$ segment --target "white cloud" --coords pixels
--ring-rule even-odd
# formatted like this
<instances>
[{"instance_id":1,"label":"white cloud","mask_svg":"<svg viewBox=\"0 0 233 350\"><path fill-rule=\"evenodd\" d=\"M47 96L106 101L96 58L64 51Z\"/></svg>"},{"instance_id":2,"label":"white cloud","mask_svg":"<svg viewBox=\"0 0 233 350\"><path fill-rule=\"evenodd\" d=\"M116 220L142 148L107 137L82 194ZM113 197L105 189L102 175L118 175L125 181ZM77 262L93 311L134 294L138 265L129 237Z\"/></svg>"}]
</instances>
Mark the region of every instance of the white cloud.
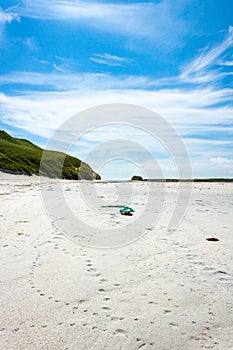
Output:
<instances>
[{"instance_id":1,"label":"white cloud","mask_svg":"<svg viewBox=\"0 0 233 350\"><path fill-rule=\"evenodd\" d=\"M20 19L19 15L17 13L13 12L12 11L14 7L12 7L5 10L3 11L0 7L0 25L7 24L5 23L10 23L14 20L19 21Z\"/></svg>"},{"instance_id":2,"label":"white cloud","mask_svg":"<svg viewBox=\"0 0 233 350\"><path fill-rule=\"evenodd\" d=\"M13 82L21 84L36 85L43 85L44 87L47 85L52 86L56 89L57 88L57 84L59 81L59 87L63 85L65 90L68 85L68 81L64 84L66 79L72 80L72 75L67 73L71 67L75 66L75 59L67 58L56 56L53 61L53 62L36 58L34 58L35 61L41 63L42 65L46 65L54 71L49 76L50 78L48 84L45 83L46 75L38 73L32 72L16 72L7 76L0 77L0 83L5 84L9 82ZM62 83L62 75L55 72L66 72L63 83ZM33 81L29 82L32 77ZM11 77L15 75L13 74L16 74L16 77ZM47 77L48 79L48 74Z\"/></svg>"},{"instance_id":3,"label":"white cloud","mask_svg":"<svg viewBox=\"0 0 233 350\"><path fill-rule=\"evenodd\" d=\"M134 6L127 5L111 4L100 3L88 1L78 0L71 1L67 0L52 0L48 2L47 0L39 0L35 1L31 0L23 0L23 6L19 9L22 16L39 19L60 20L74 19L89 18L100 18L108 16L117 15L129 9L134 9Z\"/></svg>"},{"instance_id":4,"label":"white cloud","mask_svg":"<svg viewBox=\"0 0 233 350\"><path fill-rule=\"evenodd\" d=\"M14 10L18 5L11 7L5 10L3 10L0 6L0 43L1 45L4 40L4 32L5 26L13 21L20 21L20 16Z\"/></svg>"},{"instance_id":5,"label":"white cloud","mask_svg":"<svg viewBox=\"0 0 233 350\"><path fill-rule=\"evenodd\" d=\"M220 60L222 61L218 61L218 65L225 66L233 66L233 60L229 61L228 60L224 61Z\"/></svg>"},{"instance_id":6,"label":"white cloud","mask_svg":"<svg viewBox=\"0 0 233 350\"><path fill-rule=\"evenodd\" d=\"M230 135L232 123L233 107L220 105L216 108L216 104L232 99L233 91L221 89L216 91L208 88L188 90L170 89L153 91L126 89L114 89L113 82L109 83L113 89L95 89L98 82L98 76L93 78L93 89L88 81L89 89L85 85L85 77L79 80L80 90L75 89L63 91L43 92L32 91L22 93L17 96L0 94L0 109L3 123L26 130L31 133L45 137L50 137L55 129L59 127L66 119L79 112L90 107L108 103L126 103L144 106L153 110L161 115L174 126L178 133L185 136L183 140L191 157L195 176L201 176L207 174L219 176L230 172L229 165L225 165L221 171L220 167L215 167L211 158L221 157L227 159L232 156L232 139ZM116 130L116 127L111 127L108 131L104 130L100 131L96 130L90 135L86 135L82 139L76 155L84 159L92 147L101 140L116 137L122 137L132 139L150 149L157 154L163 155L162 147L152 139L141 132L129 130ZM225 134L222 140L220 134L210 140L205 139L205 133L216 135L216 132L224 132L226 126L229 138ZM169 177L169 162L164 161L163 169ZM39 81L43 82L51 77L45 75L44 77L38 76L35 85ZM145 128L149 130L150 126L145 122ZM96 120L98 124L98 115ZM194 139L193 134L196 134Z\"/></svg>"},{"instance_id":7,"label":"white cloud","mask_svg":"<svg viewBox=\"0 0 233 350\"><path fill-rule=\"evenodd\" d=\"M17 84L42 86L44 91L47 87L51 87L55 90L69 91L73 89L89 89L90 85L94 91L94 89L100 90L103 89L107 90L112 89L143 88L147 88L161 84L156 80L147 77L141 76L119 76L115 77L108 74L98 73L79 73L73 74L67 73L63 74L51 73L46 74L42 73L28 72L13 72L15 73L0 76L0 84ZM64 70L69 64L60 63L56 65Z\"/></svg>"},{"instance_id":8,"label":"white cloud","mask_svg":"<svg viewBox=\"0 0 233 350\"><path fill-rule=\"evenodd\" d=\"M212 158L210 160L214 165L222 167L222 166L232 168L232 173L233 171L233 159L223 158L225 157L218 157L220 156Z\"/></svg>"},{"instance_id":9,"label":"white cloud","mask_svg":"<svg viewBox=\"0 0 233 350\"><path fill-rule=\"evenodd\" d=\"M204 49L202 53L189 64L185 67L180 76L181 80L186 82L197 83L204 83L219 79L222 74L210 67L219 63L219 57L228 49L233 46L233 32L232 27L229 27L228 33L227 37L223 41L223 42L216 46L211 49L207 47ZM224 60L221 64L223 65Z\"/></svg>"},{"instance_id":10,"label":"white cloud","mask_svg":"<svg viewBox=\"0 0 233 350\"><path fill-rule=\"evenodd\" d=\"M49 137L54 129L55 129L67 118L87 108L101 104L112 103L127 103L140 105L151 109L163 116L174 126L181 135L201 134L205 133L205 128L208 128L208 132L224 131L224 125L229 125L228 132L232 122L233 108L229 106L222 106L216 107L216 104L220 104L232 100L233 90L220 89L216 91L208 88L188 90L168 89L153 91L149 91L142 89L133 90L129 87L122 89L117 84L114 90L114 81L108 83L110 87L96 89L99 83L99 76L88 77L83 76L76 79L76 88L79 84L79 89L75 88L70 90L46 92L35 91L25 92L17 96L9 96L5 94L0 94L0 108L2 116L2 121L14 126L23 128L28 131L41 136ZM69 80L69 76L64 76L60 82L57 76L42 75L34 76L29 75L24 82L33 81L36 85L40 83L43 84L47 80L55 79L57 85L62 85L66 78ZM87 87L92 85L92 89Z\"/></svg>"},{"instance_id":11,"label":"white cloud","mask_svg":"<svg viewBox=\"0 0 233 350\"><path fill-rule=\"evenodd\" d=\"M39 47L37 43L36 42L35 38L31 37L27 37L27 38L23 40L24 43L27 48L29 48L29 49L34 51L38 49Z\"/></svg>"},{"instance_id":12,"label":"white cloud","mask_svg":"<svg viewBox=\"0 0 233 350\"><path fill-rule=\"evenodd\" d=\"M227 177L232 178L233 176L233 167L225 164L217 165L212 159L214 158L208 158L208 154L207 156L205 156L204 155L192 160L193 173L193 177L196 178L200 177L215 178L213 177L218 178Z\"/></svg>"},{"instance_id":13,"label":"white cloud","mask_svg":"<svg viewBox=\"0 0 233 350\"><path fill-rule=\"evenodd\" d=\"M50 64L48 61L39 59L37 58L34 59L34 60L42 64L48 65L49 64Z\"/></svg>"},{"instance_id":14,"label":"white cloud","mask_svg":"<svg viewBox=\"0 0 233 350\"><path fill-rule=\"evenodd\" d=\"M56 64L53 64L53 68L57 71L62 72L66 71L64 69Z\"/></svg>"},{"instance_id":15,"label":"white cloud","mask_svg":"<svg viewBox=\"0 0 233 350\"><path fill-rule=\"evenodd\" d=\"M40 87L44 90L62 91L66 94L77 90L79 94L83 92L90 95L95 94L95 91L106 91L106 97L110 92L114 95L115 91L117 96L122 95L127 91L126 98L132 95L131 99L136 100L136 96L139 96L142 90L143 99L147 98L150 108L153 95L154 102L161 101L158 108L161 110L160 106L166 106L166 111L171 106L182 105L190 110L190 108L206 107L214 104L232 101L233 93L233 89L229 88L215 89L208 87L202 88L184 89L173 88L172 86L178 78L176 77L170 79L170 88L161 88L165 79L157 80L149 77L141 76L125 76L123 75L113 76L109 74L95 73L78 73L74 74L68 73L61 74L56 72L50 73L20 72L13 73L0 76L0 85L15 84L29 85L33 92L32 86ZM66 65L57 63L54 69L65 71ZM170 103L166 104L167 98ZM148 89L154 88L152 91Z\"/></svg>"},{"instance_id":16,"label":"white cloud","mask_svg":"<svg viewBox=\"0 0 233 350\"><path fill-rule=\"evenodd\" d=\"M96 54L91 57L90 56L90 60L97 63L106 65L111 66L123 66L121 65L128 62L128 59L122 57L116 56L105 53L106 54L100 55L102 54Z\"/></svg>"},{"instance_id":17,"label":"white cloud","mask_svg":"<svg viewBox=\"0 0 233 350\"><path fill-rule=\"evenodd\" d=\"M67 21L73 24L78 23L92 27L96 30L115 33L129 37L149 39L156 46L162 46L168 50L172 50L175 47L180 46L181 43L188 30L188 26L185 20L181 17L173 2L169 0L163 0L159 2L144 2L126 3L104 2L76 0L71 1L65 0L24 0L18 11L22 17L27 17L40 20ZM179 3L177 7L179 10Z\"/></svg>"}]
</instances>

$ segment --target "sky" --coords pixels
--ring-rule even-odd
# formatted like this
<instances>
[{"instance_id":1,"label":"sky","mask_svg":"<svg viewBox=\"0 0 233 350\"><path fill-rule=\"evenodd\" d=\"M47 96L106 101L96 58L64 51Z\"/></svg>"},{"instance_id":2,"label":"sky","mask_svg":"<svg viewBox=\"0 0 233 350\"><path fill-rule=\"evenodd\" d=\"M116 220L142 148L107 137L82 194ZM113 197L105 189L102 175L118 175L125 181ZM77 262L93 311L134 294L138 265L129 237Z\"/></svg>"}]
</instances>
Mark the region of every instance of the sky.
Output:
<instances>
[{"instance_id":1,"label":"sky","mask_svg":"<svg viewBox=\"0 0 233 350\"><path fill-rule=\"evenodd\" d=\"M103 104L116 103L127 103L146 107L163 117L176 131L186 147L191 163L193 177L233 177L233 2L229 0L177 0L143 1L36 0L0 0L0 128L8 132L13 136L28 139L42 147L46 147L48 140L62 123L75 114L88 108ZM85 161L92 149L105 141L124 139L143 144L158 161L164 177L177 177L177 171L171 155L156 140L152 140L144 131L122 125L115 126L111 124L88 131L70 149L70 153ZM96 156L100 157L98 170L104 179L126 179L135 174L143 175L143 163L149 161L142 155L140 164L134 163L125 149L120 157L114 157L115 151L110 148L107 161L99 152ZM90 165L95 164L94 160L89 159Z\"/></svg>"}]
</instances>

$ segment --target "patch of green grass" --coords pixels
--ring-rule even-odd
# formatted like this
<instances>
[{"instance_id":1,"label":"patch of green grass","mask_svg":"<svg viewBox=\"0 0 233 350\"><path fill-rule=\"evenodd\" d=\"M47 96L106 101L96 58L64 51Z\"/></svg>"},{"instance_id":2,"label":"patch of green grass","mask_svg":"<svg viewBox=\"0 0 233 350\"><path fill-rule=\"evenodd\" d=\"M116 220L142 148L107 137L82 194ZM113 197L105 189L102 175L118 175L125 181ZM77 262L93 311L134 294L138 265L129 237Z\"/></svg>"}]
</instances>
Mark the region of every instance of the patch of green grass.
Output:
<instances>
[{"instance_id":1,"label":"patch of green grass","mask_svg":"<svg viewBox=\"0 0 233 350\"><path fill-rule=\"evenodd\" d=\"M77 180L81 178L87 180L100 179L100 176L92 170L90 166L79 159L60 152L52 151L46 151L27 140L15 138L12 137L4 131L0 131L0 170L3 171L18 174L32 175L32 174L48 176L53 178L57 177L61 177L65 179L72 179ZM42 154L43 152L43 164L41 167L40 165Z\"/></svg>"}]
</instances>

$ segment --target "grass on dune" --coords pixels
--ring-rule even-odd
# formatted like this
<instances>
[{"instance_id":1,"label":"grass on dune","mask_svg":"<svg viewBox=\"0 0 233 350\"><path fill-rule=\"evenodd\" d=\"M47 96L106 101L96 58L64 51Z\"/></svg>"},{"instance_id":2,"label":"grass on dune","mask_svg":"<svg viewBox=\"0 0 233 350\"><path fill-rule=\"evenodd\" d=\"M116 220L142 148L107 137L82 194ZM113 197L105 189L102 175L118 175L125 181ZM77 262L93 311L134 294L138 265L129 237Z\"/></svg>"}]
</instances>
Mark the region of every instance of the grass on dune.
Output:
<instances>
[{"instance_id":1,"label":"grass on dune","mask_svg":"<svg viewBox=\"0 0 233 350\"><path fill-rule=\"evenodd\" d=\"M67 179L72 179L77 180L81 178L87 180L100 179L100 176L92 170L90 166L79 159L63 153L54 151L46 151L27 140L15 138L11 136L4 131L0 131L0 170L16 174L23 174L27 175L38 174L54 178L57 177L61 177L60 173L62 168L62 178ZM42 152L43 154L43 159L47 159L43 163L43 167L40 167Z\"/></svg>"}]
</instances>

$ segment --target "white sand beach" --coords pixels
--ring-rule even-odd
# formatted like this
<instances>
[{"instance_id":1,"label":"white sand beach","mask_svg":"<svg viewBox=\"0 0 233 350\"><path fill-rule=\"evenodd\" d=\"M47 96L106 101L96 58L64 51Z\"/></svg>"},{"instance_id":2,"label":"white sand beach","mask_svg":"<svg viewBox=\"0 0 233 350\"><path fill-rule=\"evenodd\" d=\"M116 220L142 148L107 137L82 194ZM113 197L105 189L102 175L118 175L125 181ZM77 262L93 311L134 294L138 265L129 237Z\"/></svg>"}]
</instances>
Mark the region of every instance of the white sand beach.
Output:
<instances>
[{"instance_id":1,"label":"white sand beach","mask_svg":"<svg viewBox=\"0 0 233 350\"><path fill-rule=\"evenodd\" d=\"M166 183L165 205L155 225L147 228L146 234L131 243L112 249L91 248L73 241L59 230L49 217L42 200L40 179L36 177L17 176L0 173L0 215L1 219L0 242L1 273L0 324L0 349L11 350L84 350L88 349L127 350L186 350L209 349L224 350L233 349L233 205L232 197L233 183L193 183L191 200L186 214L181 223L175 231L167 231L167 222L173 207L178 183ZM144 215L143 208L147 184L139 182L134 184L135 194L133 201L135 212L131 218L121 216L118 208L107 208L100 217L82 204L79 216L93 227L92 239L95 234L95 225L107 228L112 225L124 226L127 221ZM80 185L89 192L90 186L95 186L100 199L106 204L117 196L117 192L125 184L101 183L83 183L63 181L63 186L66 199L74 209L80 201ZM154 196L160 191L161 183L152 183ZM220 241L207 241L206 238L216 238ZM128 234L135 238L131 227ZM86 238L84 231L79 236Z\"/></svg>"}]
</instances>

